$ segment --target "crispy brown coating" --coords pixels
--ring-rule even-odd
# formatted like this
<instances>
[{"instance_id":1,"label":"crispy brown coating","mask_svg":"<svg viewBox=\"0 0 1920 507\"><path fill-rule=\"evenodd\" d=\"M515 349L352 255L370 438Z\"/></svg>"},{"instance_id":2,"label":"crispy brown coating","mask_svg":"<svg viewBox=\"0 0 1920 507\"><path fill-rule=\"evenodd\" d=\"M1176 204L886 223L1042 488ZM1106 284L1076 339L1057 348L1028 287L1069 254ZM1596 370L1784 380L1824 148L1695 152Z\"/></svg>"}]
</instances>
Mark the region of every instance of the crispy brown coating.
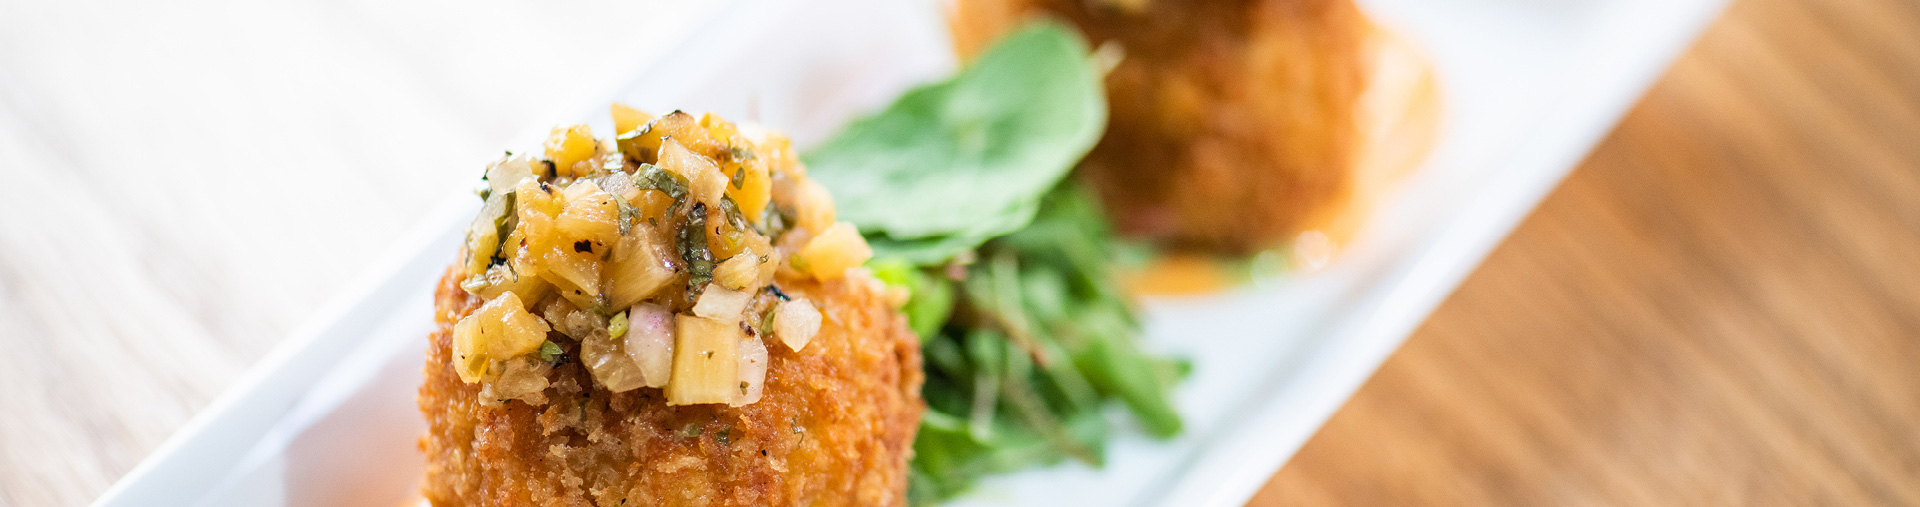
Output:
<instances>
[{"instance_id":1,"label":"crispy brown coating","mask_svg":"<svg viewBox=\"0 0 1920 507\"><path fill-rule=\"evenodd\" d=\"M1109 130L1079 170L1099 191L1122 231L1233 253L1266 248L1304 232L1338 225L1367 179L1359 175L1364 139L1358 111L1373 62L1375 28L1349 0L960 0L953 13L954 35L963 55L977 52L997 34L1037 11L1059 17L1080 28L1094 44L1117 42L1125 56L1106 79L1111 107Z\"/></svg>"},{"instance_id":2,"label":"crispy brown coating","mask_svg":"<svg viewBox=\"0 0 1920 507\"><path fill-rule=\"evenodd\" d=\"M788 294L813 300L826 317L818 335L799 353L769 339L770 365L762 401L741 407L718 405L667 406L659 389L643 388L616 394L596 386L578 361L567 361L550 373L545 405L535 406L516 399L490 407L478 403L479 385L462 383L449 364L452 324L484 303L460 288L458 270L449 270L436 290L436 331L432 333L418 402L430 429L419 443L428 461L422 492L435 506L739 506L754 505L871 506L904 505L908 460L923 405L919 392L923 380L918 342L899 313L868 285L850 277L828 282L780 278L777 285ZM573 343L556 333L555 343Z\"/></svg>"}]
</instances>

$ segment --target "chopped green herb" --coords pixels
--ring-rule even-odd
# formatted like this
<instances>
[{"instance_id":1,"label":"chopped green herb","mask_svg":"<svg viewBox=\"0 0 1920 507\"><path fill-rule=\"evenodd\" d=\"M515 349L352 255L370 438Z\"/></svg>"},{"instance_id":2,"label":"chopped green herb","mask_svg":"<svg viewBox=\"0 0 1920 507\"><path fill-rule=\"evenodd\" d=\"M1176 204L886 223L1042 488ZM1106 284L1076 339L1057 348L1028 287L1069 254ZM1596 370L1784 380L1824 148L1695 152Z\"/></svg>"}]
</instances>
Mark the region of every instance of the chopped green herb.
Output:
<instances>
[{"instance_id":1,"label":"chopped green herb","mask_svg":"<svg viewBox=\"0 0 1920 507\"><path fill-rule=\"evenodd\" d=\"M640 214L639 210L624 198L616 198L615 200L618 205L618 230L620 235L625 236L631 232Z\"/></svg>"},{"instance_id":2,"label":"chopped green herb","mask_svg":"<svg viewBox=\"0 0 1920 507\"><path fill-rule=\"evenodd\" d=\"M609 319L608 329L610 337L615 338L621 338L628 330L630 324L627 311L623 311L616 314Z\"/></svg>"},{"instance_id":3,"label":"chopped green herb","mask_svg":"<svg viewBox=\"0 0 1920 507\"><path fill-rule=\"evenodd\" d=\"M650 121L624 134L617 135L615 140L618 150L628 159L635 162L640 162L647 151L642 145L642 137L646 136L652 129L654 123Z\"/></svg>"},{"instance_id":4,"label":"chopped green herb","mask_svg":"<svg viewBox=\"0 0 1920 507\"><path fill-rule=\"evenodd\" d=\"M720 208L729 225L738 230L744 230L748 229L746 219L744 214L739 208L736 202L729 196L723 195L720 200Z\"/></svg>"},{"instance_id":5,"label":"chopped green herb","mask_svg":"<svg viewBox=\"0 0 1920 507\"><path fill-rule=\"evenodd\" d=\"M689 182L680 176L657 166L653 164L642 164L632 177L637 188L661 191L677 201L687 196Z\"/></svg>"},{"instance_id":6,"label":"chopped green herb","mask_svg":"<svg viewBox=\"0 0 1920 507\"><path fill-rule=\"evenodd\" d=\"M685 226L681 228L678 234L678 247L680 255L686 264L689 275L687 290L690 299L696 299L703 290L706 284L712 280L712 271L715 265L707 243L707 236L705 232L707 221L705 203L695 203L688 213Z\"/></svg>"},{"instance_id":7,"label":"chopped green herb","mask_svg":"<svg viewBox=\"0 0 1920 507\"><path fill-rule=\"evenodd\" d=\"M564 350L557 344L549 340L543 341L538 350L538 356L541 361L551 363L562 354L564 354Z\"/></svg>"}]
</instances>

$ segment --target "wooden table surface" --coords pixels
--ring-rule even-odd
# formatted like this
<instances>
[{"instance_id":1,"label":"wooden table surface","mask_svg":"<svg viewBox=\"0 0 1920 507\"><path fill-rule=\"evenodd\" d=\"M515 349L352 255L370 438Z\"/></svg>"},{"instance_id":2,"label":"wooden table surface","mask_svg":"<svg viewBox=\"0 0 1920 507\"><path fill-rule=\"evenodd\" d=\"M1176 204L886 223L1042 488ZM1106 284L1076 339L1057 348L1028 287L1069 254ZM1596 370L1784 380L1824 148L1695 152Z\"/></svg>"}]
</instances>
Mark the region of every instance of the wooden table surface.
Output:
<instances>
[{"instance_id":1,"label":"wooden table surface","mask_svg":"<svg viewBox=\"0 0 1920 507\"><path fill-rule=\"evenodd\" d=\"M1603 145L1259 495L1252 504L1920 504L1920 293L1920 20L1920 5L1907 0L1740 0ZM501 1L218 3L0 2L0 350L0 506L84 505L133 466L391 244L445 190L470 179L482 158L544 110L595 85L576 72L618 56L668 2L564 1L534 5Z\"/></svg>"},{"instance_id":2,"label":"wooden table surface","mask_svg":"<svg viewBox=\"0 0 1920 507\"><path fill-rule=\"evenodd\" d=\"M1920 505L1920 3L1909 0L1738 0L1598 148L1263 489L1249 506L1320 505Z\"/></svg>"},{"instance_id":3,"label":"wooden table surface","mask_svg":"<svg viewBox=\"0 0 1920 507\"><path fill-rule=\"evenodd\" d=\"M345 0L126 2L0 0L0 352L0 506L84 506L135 465L386 251L437 202L473 182L489 157L548 110L605 93L606 72L692 3L667 1Z\"/></svg>"}]
</instances>

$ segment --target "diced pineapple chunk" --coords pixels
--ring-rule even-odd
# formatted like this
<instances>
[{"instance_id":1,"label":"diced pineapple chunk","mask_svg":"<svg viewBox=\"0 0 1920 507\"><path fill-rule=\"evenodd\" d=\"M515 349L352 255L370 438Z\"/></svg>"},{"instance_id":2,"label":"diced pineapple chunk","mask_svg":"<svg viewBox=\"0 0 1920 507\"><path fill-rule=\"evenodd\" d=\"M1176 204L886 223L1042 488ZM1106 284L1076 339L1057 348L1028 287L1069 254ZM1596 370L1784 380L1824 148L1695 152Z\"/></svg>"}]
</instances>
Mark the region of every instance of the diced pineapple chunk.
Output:
<instances>
[{"instance_id":1,"label":"diced pineapple chunk","mask_svg":"<svg viewBox=\"0 0 1920 507\"><path fill-rule=\"evenodd\" d=\"M486 179L490 190L495 194L499 194L513 191L523 180L534 175L533 166L536 162L532 158L525 155L517 155L504 158L491 164L486 173Z\"/></svg>"},{"instance_id":2,"label":"diced pineapple chunk","mask_svg":"<svg viewBox=\"0 0 1920 507\"><path fill-rule=\"evenodd\" d=\"M804 177L806 173L805 167L799 163L797 152L792 149L790 138L753 123L750 128L742 128L743 134L755 141L772 174L784 174L797 178Z\"/></svg>"},{"instance_id":3,"label":"diced pineapple chunk","mask_svg":"<svg viewBox=\"0 0 1920 507\"><path fill-rule=\"evenodd\" d=\"M565 193L556 192L549 186L527 179L516 190L516 202L520 224L516 231L525 241L532 270L516 270L521 277L536 276L553 285L562 296L581 308L597 308L601 300L601 265L599 253L605 250L604 242L617 237L618 208L612 197L589 182L581 182L567 188Z\"/></svg>"},{"instance_id":4,"label":"diced pineapple chunk","mask_svg":"<svg viewBox=\"0 0 1920 507\"><path fill-rule=\"evenodd\" d=\"M747 237L757 235L749 231L734 227L728 220L724 211L710 207L708 211L706 232L708 248L715 260L726 259L742 253L747 246Z\"/></svg>"},{"instance_id":5,"label":"diced pineapple chunk","mask_svg":"<svg viewBox=\"0 0 1920 507\"><path fill-rule=\"evenodd\" d=\"M515 189L515 212L518 222L516 231L526 243L527 247L537 254L551 249L550 244L555 241L554 220L562 212L564 201L551 187L529 178L521 182Z\"/></svg>"},{"instance_id":6,"label":"diced pineapple chunk","mask_svg":"<svg viewBox=\"0 0 1920 507\"><path fill-rule=\"evenodd\" d=\"M514 294L508 293L487 303L476 314L482 315L482 335L488 337L487 353L496 358L506 358L534 352L546 338L551 328L544 320L525 310L525 304Z\"/></svg>"},{"instance_id":7,"label":"diced pineapple chunk","mask_svg":"<svg viewBox=\"0 0 1920 507\"><path fill-rule=\"evenodd\" d=\"M655 121L652 128L662 140L669 139L674 140L698 153L710 156L714 154L714 142L709 129L702 125L693 115L680 111L676 111Z\"/></svg>"},{"instance_id":8,"label":"diced pineapple chunk","mask_svg":"<svg viewBox=\"0 0 1920 507\"><path fill-rule=\"evenodd\" d=\"M463 381L470 383L476 382L485 375L488 362L492 360L502 360L535 351L546 338L550 328L544 320L528 312L518 296L510 292L485 303L481 308L456 323L453 332L454 367Z\"/></svg>"},{"instance_id":9,"label":"diced pineapple chunk","mask_svg":"<svg viewBox=\"0 0 1920 507\"><path fill-rule=\"evenodd\" d=\"M494 253L498 251L500 239L497 232L485 229L477 222L469 228L464 252L468 257L463 268L462 273L470 277L476 275L485 274Z\"/></svg>"},{"instance_id":10,"label":"diced pineapple chunk","mask_svg":"<svg viewBox=\"0 0 1920 507\"><path fill-rule=\"evenodd\" d=\"M490 266L482 277L482 284L470 292L486 300L492 300L510 292L519 296L523 304L541 300L553 287L539 276L528 274L523 276L515 269L527 269L524 262L517 262L517 258L507 264Z\"/></svg>"},{"instance_id":11,"label":"diced pineapple chunk","mask_svg":"<svg viewBox=\"0 0 1920 507\"><path fill-rule=\"evenodd\" d=\"M735 125L716 114L711 112L705 112L700 116L698 124L708 129L711 136L716 139L727 139L739 133Z\"/></svg>"},{"instance_id":12,"label":"diced pineapple chunk","mask_svg":"<svg viewBox=\"0 0 1920 507\"><path fill-rule=\"evenodd\" d=\"M546 157L554 163L556 176L583 176L595 170L589 162L597 150L597 143L587 125L581 124L565 128L555 128L545 143Z\"/></svg>"},{"instance_id":13,"label":"diced pineapple chunk","mask_svg":"<svg viewBox=\"0 0 1920 507\"><path fill-rule=\"evenodd\" d=\"M601 271L602 263L598 257L588 252L580 252L565 248L550 249L540 260L544 268L541 273L541 278L552 284L560 295L580 308L599 309L604 303L601 298Z\"/></svg>"},{"instance_id":14,"label":"diced pineapple chunk","mask_svg":"<svg viewBox=\"0 0 1920 507\"><path fill-rule=\"evenodd\" d=\"M619 134L616 141L623 154L629 158L646 163L652 163L658 160L659 152L665 140L674 139L684 146L701 147L712 143L705 129L700 127L693 116L680 111L675 111L651 121L633 131Z\"/></svg>"},{"instance_id":15,"label":"diced pineapple chunk","mask_svg":"<svg viewBox=\"0 0 1920 507\"><path fill-rule=\"evenodd\" d=\"M653 223L664 223L669 219L668 215L675 203L674 199L664 191L648 189L640 191L630 202L639 211L635 221Z\"/></svg>"},{"instance_id":16,"label":"diced pineapple chunk","mask_svg":"<svg viewBox=\"0 0 1920 507\"><path fill-rule=\"evenodd\" d=\"M751 294L744 292L728 289L714 283L710 283L704 289L692 310L695 315L724 322L735 323L739 322L746 307L751 298Z\"/></svg>"},{"instance_id":17,"label":"diced pineapple chunk","mask_svg":"<svg viewBox=\"0 0 1920 507\"><path fill-rule=\"evenodd\" d=\"M717 207L728 180L710 159L701 156L676 140L670 139L664 142L660 150L659 165L664 169L688 180L689 195L696 202L709 203L710 207Z\"/></svg>"},{"instance_id":18,"label":"diced pineapple chunk","mask_svg":"<svg viewBox=\"0 0 1920 507\"><path fill-rule=\"evenodd\" d=\"M654 119L652 115L638 109L619 103L613 103L610 108L616 136L627 134L643 126Z\"/></svg>"},{"instance_id":19,"label":"diced pineapple chunk","mask_svg":"<svg viewBox=\"0 0 1920 507\"><path fill-rule=\"evenodd\" d=\"M637 228L628 235L622 236L607 264L603 287L612 308L624 308L635 304L657 292L675 279L673 252L666 242L656 236L654 230L646 228Z\"/></svg>"},{"instance_id":20,"label":"diced pineapple chunk","mask_svg":"<svg viewBox=\"0 0 1920 507\"><path fill-rule=\"evenodd\" d=\"M623 392L645 386L646 382L645 376L640 364L632 359L625 349L627 341L613 338L603 329L592 333L580 339L580 360L589 370L595 380L611 392Z\"/></svg>"},{"instance_id":21,"label":"diced pineapple chunk","mask_svg":"<svg viewBox=\"0 0 1920 507\"><path fill-rule=\"evenodd\" d=\"M722 173L729 178L726 192L749 221L756 224L760 223L766 206L771 198L771 182L769 164L757 155L758 148L748 139L734 132L731 125L723 122L724 128L714 128L716 139L724 140L728 147L722 158ZM722 130L729 134L721 135Z\"/></svg>"},{"instance_id":22,"label":"diced pineapple chunk","mask_svg":"<svg viewBox=\"0 0 1920 507\"><path fill-rule=\"evenodd\" d=\"M813 238L799 251L795 254L792 262L795 267L819 280L831 280L843 276L846 270L860 265L872 257L872 249L850 223L841 222L830 227L823 233Z\"/></svg>"},{"instance_id":23,"label":"diced pineapple chunk","mask_svg":"<svg viewBox=\"0 0 1920 507\"><path fill-rule=\"evenodd\" d=\"M833 225L836 218L836 210L830 194L824 186L810 179L802 179L795 183L795 209L797 225L817 235L823 234Z\"/></svg>"},{"instance_id":24,"label":"diced pineapple chunk","mask_svg":"<svg viewBox=\"0 0 1920 507\"><path fill-rule=\"evenodd\" d=\"M757 159L743 163L742 179L728 186L728 194L736 203L742 212L752 223L760 224L764 217L766 208L771 198L771 181L766 164Z\"/></svg>"},{"instance_id":25,"label":"diced pineapple chunk","mask_svg":"<svg viewBox=\"0 0 1920 507\"><path fill-rule=\"evenodd\" d=\"M739 364L738 351L739 341L744 335L736 324L690 315L678 315L676 319L676 338L672 377L664 391L669 405L731 403L739 390Z\"/></svg>"},{"instance_id":26,"label":"diced pineapple chunk","mask_svg":"<svg viewBox=\"0 0 1920 507\"><path fill-rule=\"evenodd\" d=\"M596 254L604 254L606 246L619 236L619 209L616 197L602 190L594 182L582 181L573 184L565 189L563 210L555 222L556 231L565 242L574 244L569 248ZM584 246L579 241L588 241Z\"/></svg>"},{"instance_id":27,"label":"diced pineapple chunk","mask_svg":"<svg viewBox=\"0 0 1920 507\"><path fill-rule=\"evenodd\" d=\"M779 263L777 260L779 253L768 254L767 261L756 264L757 274L757 279L750 285L757 287L764 287L772 284L778 270Z\"/></svg>"},{"instance_id":28,"label":"diced pineapple chunk","mask_svg":"<svg viewBox=\"0 0 1920 507\"><path fill-rule=\"evenodd\" d=\"M581 340L598 331L605 331L607 322L590 313L581 311L578 307L563 299L548 299L536 305L532 312L546 320L554 331L577 340Z\"/></svg>"},{"instance_id":29,"label":"diced pineapple chunk","mask_svg":"<svg viewBox=\"0 0 1920 507\"><path fill-rule=\"evenodd\" d=\"M720 263L713 272L714 281L731 290L742 291L757 288L762 284L758 284L762 264L760 256L747 252L732 257Z\"/></svg>"},{"instance_id":30,"label":"diced pineapple chunk","mask_svg":"<svg viewBox=\"0 0 1920 507\"><path fill-rule=\"evenodd\" d=\"M454 328L451 346L452 352L452 367L463 382L471 384L479 381L486 373L489 358L484 352L484 344L480 342L479 322L470 316L456 323Z\"/></svg>"},{"instance_id":31,"label":"diced pineapple chunk","mask_svg":"<svg viewBox=\"0 0 1920 507\"><path fill-rule=\"evenodd\" d=\"M467 232L467 245L468 259L464 271L468 276L484 273L495 255L500 249L502 238L500 229L507 224L513 210L508 207L510 193L492 193L486 200L480 213L470 225Z\"/></svg>"}]
</instances>

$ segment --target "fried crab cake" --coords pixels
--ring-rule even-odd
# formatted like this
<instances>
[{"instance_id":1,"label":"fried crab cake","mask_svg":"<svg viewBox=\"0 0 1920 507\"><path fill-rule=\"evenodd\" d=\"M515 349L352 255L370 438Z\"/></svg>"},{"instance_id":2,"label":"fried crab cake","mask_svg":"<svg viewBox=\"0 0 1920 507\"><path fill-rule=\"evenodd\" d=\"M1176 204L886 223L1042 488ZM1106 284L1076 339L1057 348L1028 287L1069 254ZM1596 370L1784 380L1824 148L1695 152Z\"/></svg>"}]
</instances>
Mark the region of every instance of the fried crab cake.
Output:
<instances>
[{"instance_id":1,"label":"fried crab cake","mask_svg":"<svg viewBox=\"0 0 1920 507\"><path fill-rule=\"evenodd\" d=\"M897 308L904 295L858 267L872 252L847 223L834 223L831 198L807 178L782 137L678 112L657 118L615 106L616 140L595 140L584 126L556 130L543 156L508 156L488 168L484 209L471 227L461 261L449 269L436 291L436 330L431 334L418 403L430 430L419 442L427 462L421 493L435 506L748 506L903 506L911 447L923 408L920 345Z\"/></svg>"},{"instance_id":2,"label":"fried crab cake","mask_svg":"<svg viewBox=\"0 0 1920 507\"><path fill-rule=\"evenodd\" d=\"M1437 100L1425 61L1400 41L1377 29L1350 0L957 0L951 14L956 44L963 55L973 55L1011 27L1034 15L1056 16L1082 29L1094 44L1111 44L1122 56L1106 79L1111 112L1108 131L1080 167L1080 174L1095 186L1122 232L1226 253L1247 253L1304 239L1342 238L1351 231L1379 192L1423 156L1431 140Z\"/></svg>"}]
</instances>

